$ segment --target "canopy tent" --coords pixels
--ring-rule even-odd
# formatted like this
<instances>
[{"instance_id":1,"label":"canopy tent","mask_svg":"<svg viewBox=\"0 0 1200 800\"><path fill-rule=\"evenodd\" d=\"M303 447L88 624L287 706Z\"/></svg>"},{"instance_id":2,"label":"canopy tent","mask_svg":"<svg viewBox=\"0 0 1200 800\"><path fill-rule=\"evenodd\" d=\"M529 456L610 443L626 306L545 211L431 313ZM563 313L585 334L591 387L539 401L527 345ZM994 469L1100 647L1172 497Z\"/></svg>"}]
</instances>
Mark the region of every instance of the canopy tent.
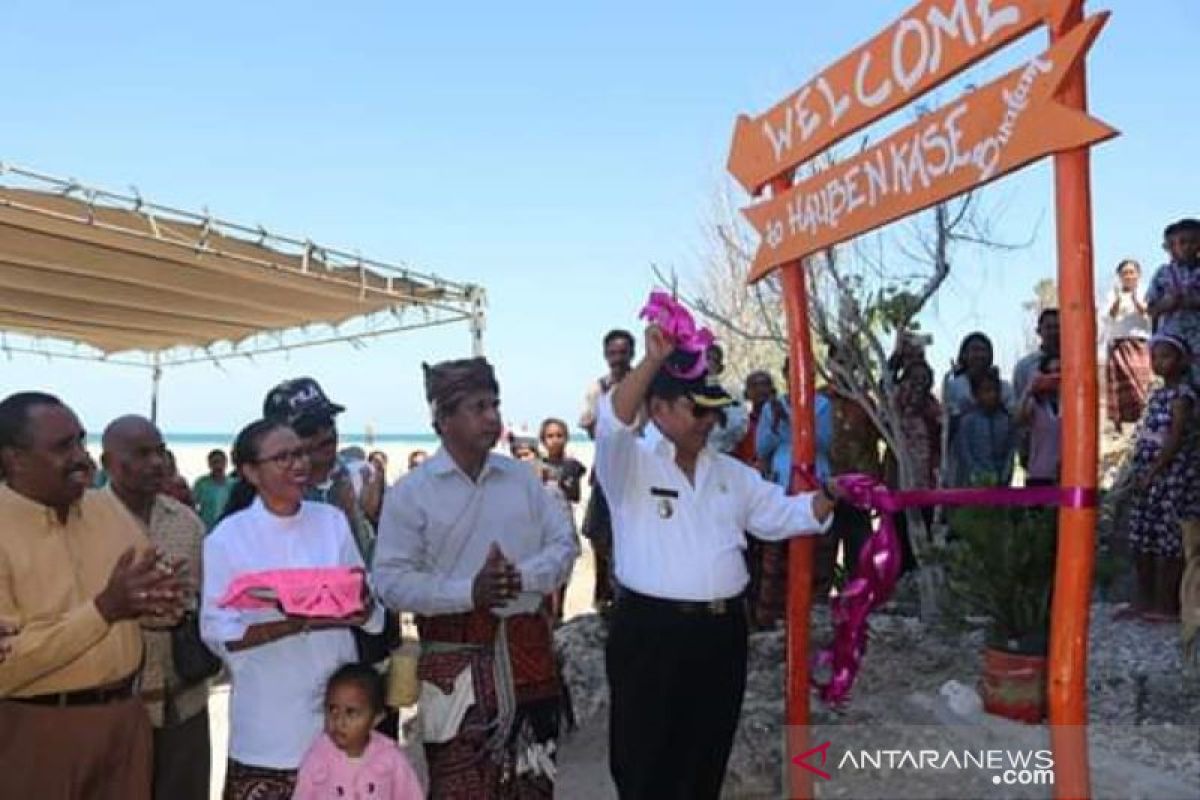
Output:
<instances>
[{"instance_id":1,"label":"canopy tent","mask_svg":"<svg viewBox=\"0 0 1200 800\"><path fill-rule=\"evenodd\" d=\"M406 268L212 217L145 202L137 193L125 196L0 163L0 331L23 335L29 342L13 344L6 335L0 345L6 353L33 353L146 367L153 371L155 397L162 367L260 354L339 341L352 342L402 331L464 321L470 326L473 352L481 353L485 294L480 286L452 282Z\"/></svg>"}]
</instances>

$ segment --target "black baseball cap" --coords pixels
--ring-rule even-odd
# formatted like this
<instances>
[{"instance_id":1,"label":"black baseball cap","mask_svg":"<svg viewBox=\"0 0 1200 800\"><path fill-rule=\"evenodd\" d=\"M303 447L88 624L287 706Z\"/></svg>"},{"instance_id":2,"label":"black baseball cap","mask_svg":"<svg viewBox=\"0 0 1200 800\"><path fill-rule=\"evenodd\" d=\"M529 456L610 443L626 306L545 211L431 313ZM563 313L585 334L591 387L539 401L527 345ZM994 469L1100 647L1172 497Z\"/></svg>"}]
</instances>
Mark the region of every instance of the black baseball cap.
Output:
<instances>
[{"instance_id":1,"label":"black baseball cap","mask_svg":"<svg viewBox=\"0 0 1200 800\"><path fill-rule=\"evenodd\" d=\"M344 407L330 401L317 382L308 376L282 382L271 390L264 401L263 414L265 418L281 421L293 426L301 422L311 423L328 420L345 411Z\"/></svg>"},{"instance_id":2,"label":"black baseball cap","mask_svg":"<svg viewBox=\"0 0 1200 800\"><path fill-rule=\"evenodd\" d=\"M687 396L700 408L723 409L737 402L722 386L716 376L710 375L706 372L692 379L681 378L676 374L696 364L694 356L676 351L658 371L651 383L648 395L668 399Z\"/></svg>"}]
</instances>

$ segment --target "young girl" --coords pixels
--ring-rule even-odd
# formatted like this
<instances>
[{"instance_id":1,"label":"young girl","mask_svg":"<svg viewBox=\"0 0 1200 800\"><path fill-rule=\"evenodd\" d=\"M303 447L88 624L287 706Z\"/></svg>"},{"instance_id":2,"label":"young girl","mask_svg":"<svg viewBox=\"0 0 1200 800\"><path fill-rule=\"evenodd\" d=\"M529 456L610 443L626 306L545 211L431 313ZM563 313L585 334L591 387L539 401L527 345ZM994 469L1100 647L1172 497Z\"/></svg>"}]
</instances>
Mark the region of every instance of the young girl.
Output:
<instances>
[{"instance_id":1,"label":"young girl","mask_svg":"<svg viewBox=\"0 0 1200 800\"><path fill-rule=\"evenodd\" d=\"M386 715L384 683L381 677L371 665L351 663L339 667L328 680L325 695L325 718L324 731L309 749L300 766L294 800L420 800L424 795L417 776L394 741L373 730Z\"/></svg>"},{"instance_id":2,"label":"young girl","mask_svg":"<svg viewBox=\"0 0 1200 800\"><path fill-rule=\"evenodd\" d=\"M563 501L566 512L575 527L575 506L581 500L581 486L586 470L582 463L566 454L566 446L569 440L569 432L566 422L556 418L548 418L542 422L539 431L539 440L546 453L541 468L541 478L549 490ZM552 612L556 620L561 622L563 618L567 584L565 583L554 593Z\"/></svg>"},{"instance_id":3,"label":"young girl","mask_svg":"<svg viewBox=\"0 0 1200 800\"><path fill-rule=\"evenodd\" d=\"M1058 484L1060 460L1060 403L1059 399L1060 363L1059 357L1044 355L1039 364L1039 372L1030 383L1021 401L1019 412L1019 423L1029 431L1029 455L1025 482L1026 486L1050 486Z\"/></svg>"},{"instance_id":4,"label":"young girl","mask_svg":"<svg viewBox=\"0 0 1200 800\"><path fill-rule=\"evenodd\" d=\"M548 418L541 423L539 434L540 442L546 453L546 457L543 463L544 482L556 484L561 490L563 495L572 506L581 500L581 481L587 470L582 463L566 454L566 447L569 441L569 432L565 422L555 418Z\"/></svg>"},{"instance_id":5,"label":"young girl","mask_svg":"<svg viewBox=\"0 0 1200 800\"><path fill-rule=\"evenodd\" d=\"M1138 489L1129 518L1129 535L1137 572L1138 594L1134 607L1147 621L1169 621L1179 617L1179 590L1183 567L1181 521L1196 518L1200 500L1196 496L1198 471L1195 415L1197 396L1187 380L1190 352L1183 339L1162 333L1151 340L1151 361L1154 372L1163 379L1164 385L1152 393L1134 449L1134 468Z\"/></svg>"},{"instance_id":6,"label":"young girl","mask_svg":"<svg viewBox=\"0 0 1200 800\"><path fill-rule=\"evenodd\" d=\"M1003 384L996 369L992 368L971 378L972 406L961 418L953 442L954 463L956 474L949 485L955 487L986 486L1007 486L1011 483L1016 440L1014 426L1003 401Z\"/></svg>"}]
</instances>

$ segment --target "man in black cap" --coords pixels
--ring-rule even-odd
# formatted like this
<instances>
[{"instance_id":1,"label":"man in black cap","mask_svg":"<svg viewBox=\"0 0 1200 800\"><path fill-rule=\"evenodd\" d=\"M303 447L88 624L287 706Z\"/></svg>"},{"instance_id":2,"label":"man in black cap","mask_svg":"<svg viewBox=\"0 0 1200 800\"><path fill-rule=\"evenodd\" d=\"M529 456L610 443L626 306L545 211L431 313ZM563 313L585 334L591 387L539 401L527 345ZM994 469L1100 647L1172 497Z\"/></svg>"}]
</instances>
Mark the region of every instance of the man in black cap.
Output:
<instances>
[{"instance_id":1,"label":"man in black cap","mask_svg":"<svg viewBox=\"0 0 1200 800\"><path fill-rule=\"evenodd\" d=\"M269 392L264 402L263 414L265 418L281 421L291 426L302 440L309 453L310 469L310 485L303 499L334 505L342 509L345 513L364 562L369 564L374 541L374 532L358 502L349 471L338 456L338 434L335 416L345 411L344 407L329 400L317 382L308 376L282 382Z\"/></svg>"},{"instance_id":2,"label":"man in black cap","mask_svg":"<svg viewBox=\"0 0 1200 800\"><path fill-rule=\"evenodd\" d=\"M606 664L610 689L610 767L622 800L649 798L718 798L739 717L746 680L747 643L745 530L770 541L827 530L835 503L830 489L789 497L749 467L709 447L709 436L723 409L734 401L718 383L674 377L687 366L665 333L653 325L646 332L646 356L598 407L596 472L611 506L619 595L607 645ZM650 421L642 438L636 435L636 419L644 407Z\"/></svg>"}]
</instances>

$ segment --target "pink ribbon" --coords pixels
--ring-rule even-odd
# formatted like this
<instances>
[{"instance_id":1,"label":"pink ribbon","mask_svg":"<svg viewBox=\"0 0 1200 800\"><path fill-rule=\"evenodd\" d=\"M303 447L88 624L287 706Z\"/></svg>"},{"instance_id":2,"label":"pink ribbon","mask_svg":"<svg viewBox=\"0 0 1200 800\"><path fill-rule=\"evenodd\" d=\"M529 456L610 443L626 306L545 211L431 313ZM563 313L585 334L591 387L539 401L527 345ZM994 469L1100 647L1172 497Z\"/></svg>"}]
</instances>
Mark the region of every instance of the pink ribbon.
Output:
<instances>
[{"instance_id":1,"label":"pink ribbon","mask_svg":"<svg viewBox=\"0 0 1200 800\"><path fill-rule=\"evenodd\" d=\"M659 291L652 291L646 304L638 316L661 328L674 343L676 350L696 354L696 360L692 367L686 370L678 370L668 364L665 368L674 376L686 380L694 379L702 376L707 368L706 352L716 339L708 328L697 328L694 319L686 308L667 292Z\"/></svg>"},{"instance_id":2,"label":"pink ribbon","mask_svg":"<svg viewBox=\"0 0 1200 800\"><path fill-rule=\"evenodd\" d=\"M830 604L834 633L833 643L819 652L814 659L814 669L829 670L829 679L823 682L814 677L812 681L826 704L839 705L846 701L861 666L867 643L867 620L869 613L885 603L892 595L901 570L901 550L892 515L908 508L939 505L950 507L977 506L1043 506L1056 505L1073 508L1095 507L1097 499L1096 489L1080 487L1051 487L950 489L892 491L875 478L859 474L839 476L836 480L846 502L858 508L879 513L880 525L861 548L852 578Z\"/></svg>"}]
</instances>

